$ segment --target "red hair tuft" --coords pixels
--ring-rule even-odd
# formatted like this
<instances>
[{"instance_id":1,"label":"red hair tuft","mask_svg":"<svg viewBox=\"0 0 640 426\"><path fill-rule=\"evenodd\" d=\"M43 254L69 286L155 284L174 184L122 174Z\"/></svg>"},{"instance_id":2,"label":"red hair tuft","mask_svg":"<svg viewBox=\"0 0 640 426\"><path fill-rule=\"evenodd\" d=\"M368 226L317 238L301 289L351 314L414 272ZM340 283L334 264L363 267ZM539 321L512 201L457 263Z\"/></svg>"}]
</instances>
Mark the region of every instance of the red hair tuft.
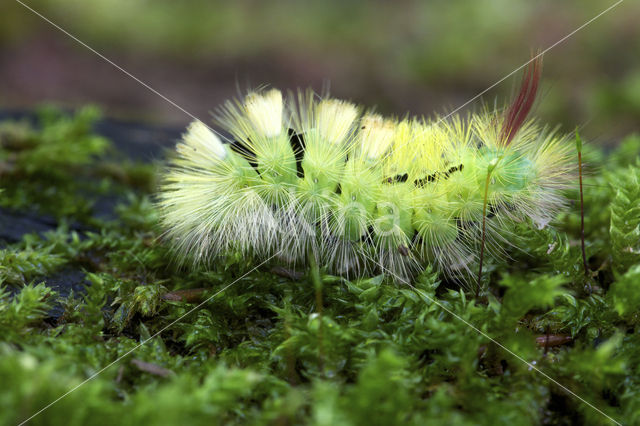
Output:
<instances>
[{"instance_id":1,"label":"red hair tuft","mask_svg":"<svg viewBox=\"0 0 640 426\"><path fill-rule=\"evenodd\" d=\"M507 110L499 136L499 142L505 146L509 145L525 121L535 101L538 89L542 66L542 56L538 56L533 59L526 68L522 80L519 92Z\"/></svg>"}]
</instances>

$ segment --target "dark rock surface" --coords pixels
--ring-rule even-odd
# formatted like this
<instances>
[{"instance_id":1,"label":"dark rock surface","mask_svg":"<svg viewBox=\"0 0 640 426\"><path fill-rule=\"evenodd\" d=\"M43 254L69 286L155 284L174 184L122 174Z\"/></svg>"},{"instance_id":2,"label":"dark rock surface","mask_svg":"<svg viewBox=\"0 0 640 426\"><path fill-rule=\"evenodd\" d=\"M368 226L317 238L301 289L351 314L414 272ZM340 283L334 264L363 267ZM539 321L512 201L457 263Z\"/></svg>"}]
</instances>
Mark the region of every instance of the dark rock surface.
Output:
<instances>
[{"instance_id":1,"label":"dark rock surface","mask_svg":"<svg viewBox=\"0 0 640 426\"><path fill-rule=\"evenodd\" d=\"M130 159L138 161L150 161L163 158L163 150L174 146L177 139L181 136L183 129L172 127L154 126L108 118L103 118L94 125L95 132L111 140L118 150ZM0 121L9 120L27 120L36 127L36 117L33 112L22 110L0 110Z\"/></svg>"},{"instance_id":2,"label":"dark rock surface","mask_svg":"<svg viewBox=\"0 0 640 426\"><path fill-rule=\"evenodd\" d=\"M67 267L52 275L42 279L45 283L46 286L57 292L57 300L68 298L67 297L72 293L75 295L80 295L85 293L85 286L91 284L86 280L84 271L71 267ZM48 316L56 320L62 316L64 312L63 306L59 303L54 303L53 308L48 312Z\"/></svg>"},{"instance_id":3,"label":"dark rock surface","mask_svg":"<svg viewBox=\"0 0 640 426\"><path fill-rule=\"evenodd\" d=\"M13 243L19 241L24 234L36 232L41 235L47 231L57 228L57 223L54 217L43 215L39 215L34 213L10 210L0 207L0 244L4 246L8 243Z\"/></svg>"},{"instance_id":4,"label":"dark rock surface","mask_svg":"<svg viewBox=\"0 0 640 426\"><path fill-rule=\"evenodd\" d=\"M164 158L164 150L174 146L183 129L158 127L106 118L96 123L94 127L95 132L111 140L119 152L126 158L136 161L149 162ZM35 232L41 235L58 227L58 223L54 217L27 211L16 211L0 207L0 247L17 242L26 234ZM76 294L83 294L88 283L85 277L85 273L79 266L67 266L51 276L45 276L38 278L35 282L43 282L58 293L58 299L66 298L72 291ZM93 205L93 213L96 218L103 219L111 219L115 217L113 211L116 204L121 200L114 195L97 197ZM36 121L34 113L27 111L0 111L0 121L7 120L27 120L35 125ZM63 314L63 306L57 302L48 315L55 321ZM79 223L69 223L70 229L78 231L86 231L92 228Z\"/></svg>"},{"instance_id":5,"label":"dark rock surface","mask_svg":"<svg viewBox=\"0 0 640 426\"><path fill-rule=\"evenodd\" d=\"M124 157L136 161L149 162L164 159L164 150L173 147L182 133L182 129L166 127L154 126L106 118L98 121L94 126L94 131L110 140ZM0 208L0 242L9 243L19 241L24 234L35 232L40 234L57 228L57 223L54 217L26 211L16 211ZM114 219L113 209L120 199L114 196L103 196L95 199L93 209L95 217L101 219ZM9 120L27 120L35 126L36 122L35 114L29 111L17 110L0 110L0 121ZM89 229L79 224L70 224L72 229L80 231Z\"/></svg>"},{"instance_id":6,"label":"dark rock surface","mask_svg":"<svg viewBox=\"0 0 640 426\"><path fill-rule=\"evenodd\" d=\"M155 160L160 160L164 158L163 151L168 148L172 148L180 137L182 133L182 129L156 126L150 126L142 124L121 121L110 119L104 119L97 122L94 128L97 133L111 140L119 151L132 160L148 162Z\"/></svg>"}]
</instances>

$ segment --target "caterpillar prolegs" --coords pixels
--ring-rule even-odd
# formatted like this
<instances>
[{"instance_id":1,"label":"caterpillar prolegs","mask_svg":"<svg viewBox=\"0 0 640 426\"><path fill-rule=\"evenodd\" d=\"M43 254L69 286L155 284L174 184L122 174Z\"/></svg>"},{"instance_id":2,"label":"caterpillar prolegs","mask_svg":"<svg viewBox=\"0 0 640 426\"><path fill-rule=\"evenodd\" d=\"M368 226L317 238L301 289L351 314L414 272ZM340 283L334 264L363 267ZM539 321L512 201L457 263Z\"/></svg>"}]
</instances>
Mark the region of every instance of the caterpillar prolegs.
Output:
<instances>
[{"instance_id":1,"label":"caterpillar prolegs","mask_svg":"<svg viewBox=\"0 0 640 426\"><path fill-rule=\"evenodd\" d=\"M369 112L349 102L300 91L285 97L276 89L251 92L241 100L227 101L217 112L216 121L236 142L227 144L199 120L189 126L166 173L158 201L166 233L181 256L200 263L230 252L263 258L276 254L289 264L304 264L311 255L331 272L351 277L383 271L407 279L430 263L448 274L470 276L469 269L477 264L481 245L494 253L506 252L510 244L509 223L530 219L539 226L545 226L565 203L562 193L572 175L571 146L567 138L527 118L538 85L538 69L528 69L519 94L509 108L429 120L413 118L391 119Z\"/></svg>"}]
</instances>

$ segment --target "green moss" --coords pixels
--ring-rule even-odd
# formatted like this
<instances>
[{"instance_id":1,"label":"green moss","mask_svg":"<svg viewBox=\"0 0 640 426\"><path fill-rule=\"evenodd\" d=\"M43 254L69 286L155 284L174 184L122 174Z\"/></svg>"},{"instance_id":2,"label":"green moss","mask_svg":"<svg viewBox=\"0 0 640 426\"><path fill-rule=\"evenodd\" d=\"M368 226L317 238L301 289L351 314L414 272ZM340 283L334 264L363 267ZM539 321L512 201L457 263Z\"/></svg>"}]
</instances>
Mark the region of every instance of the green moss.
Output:
<instances>
[{"instance_id":1,"label":"green moss","mask_svg":"<svg viewBox=\"0 0 640 426\"><path fill-rule=\"evenodd\" d=\"M9 248L0 251L0 284L4 283L8 285L19 286L29 283L33 278L51 273L66 262L64 258L58 254L52 253L50 248L40 250L26 249L22 250L15 248Z\"/></svg>"},{"instance_id":2,"label":"green moss","mask_svg":"<svg viewBox=\"0 0 640 426\"><path fill-rule=\"evenodd\" d=\"M610 289L607 295L615 311L622 317L634 323L640 323L640 265L636 265L612 284Z\"/></svg>"},{"instance_id":3,"label":"green moss","mask_svg":"<svg viewBox=\"0 0 640 426\"><path fill-rule=\"evenodd\" d=\"M615 195L611 205L610 235L611 239L611 253L614 269L620 272L626 271L630 266L640 262L640 161L636 164L615 171L610 179Z\"/></svg>"},{"instance_id":4,"label":"green moss","mask_svg":"<svg viewBox=\"0 0 640 426\"><path fill-rule=\"evenodd\" d=\"M36 417L31 424L209 424L213 421L222 424L473 424L608 423L604 417L547 380L509 352L514 352L619 421L634 424L640 417L640 363L638 262L633 256L619 257L633 228L634 198L623 194L635 191L635 162L622 160L635 150L629 141L609 159L585 144L585 156L596 171L607 166L607 173L587 175L585 185L587 254L592 274L585 279L579 247L579 214L575 206L559 217L553 228L535 229L529 224L514 224L511 235L524 250L510 253L511 259L487 259L489 294L481 300L428 269L410 287L391 283L382 276L351 280L325 275L323 317L318 317L314 290L304 275L299 281L281 277L264 268L241 277L253 267L252 261L232 256L192 270L181 269L162 240L152 199L153 166L115 163L107 157L106 142L92 135L84 116L72 118L48 112L41 118L42 130L11 123L12 143L2 143L3 161L14 161L13 180L4 180L4 207L53 213L60 221L56 230L27 236L0 249L0 380L5 390L0 401L0 425L19 423L121 356L125 357ZM98 219L82 208L86 192L120 197L112 219ZM46 286L50 276L76 270L84 279L85 290L62 296ZM52 148L50 162L36 154L42 144L60 144L84 144L68 159ZM78 186L73 175L107 169ZM28 150L36 168L8 159L24 155ZM565 344L543 348L545 338L564 337ZM82 232L70 228L76 221L90 226ZM52 199L43 187L60 196Z\"/></svg>"}]
</instances>

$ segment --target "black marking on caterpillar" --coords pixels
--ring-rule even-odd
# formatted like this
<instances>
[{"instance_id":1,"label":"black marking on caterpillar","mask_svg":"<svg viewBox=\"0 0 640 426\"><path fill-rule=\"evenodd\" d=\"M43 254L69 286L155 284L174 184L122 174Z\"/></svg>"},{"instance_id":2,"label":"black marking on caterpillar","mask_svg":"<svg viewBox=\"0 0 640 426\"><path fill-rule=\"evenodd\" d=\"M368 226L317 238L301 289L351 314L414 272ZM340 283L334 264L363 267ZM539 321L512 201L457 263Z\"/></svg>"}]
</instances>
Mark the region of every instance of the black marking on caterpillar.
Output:
<instances>
[{"instance_id":1,"label":"black marking on caterpillar","mask_svg":"<svg viewBox=\"0 0 640 426\"><path fill-rule=\"evenodd\" d=\"M385 184L403 183L407 181L408 179L408 173L405 173L401 175L399 174L394 177L385 178L382 183Z\"/></svg>"},{"instance_id":2,"label":"black marking on caterpillar","mask_svg":"<svg viewBox=\"0 0 640 426\"><path fill-rule=\"evenodd\" d=\"M414 185L418 187L423 187L428 183L433 182L439 179L445 179L443 180L449 179L450 175L458 171L462 171L465 165L461 164L459 165L450 167L447 171L443 172L436 172L423 178L415 180Z\"/></svg>"},{"instance_id":3,"label":"black marking on caterpillar","mask_svg":"<svg viewBox=\"0 0 640 426\"><path fill-rule=\"evenodd\" d=\"M288 129L289 141L290 144L296 159L296 163L297 175L298 178L304 178L304 170L301 164L305 154L305 143L303 135L297 133L292 129Z\"/></svg>"},{"instance_id":4,"label":"black marking on caterpillar","mask_svg":"<svg viewBox=\"0 0 640 426\"><path fill-rule=\"evenodd\" d=\"M231 149L236 153L245 158L252 167L259 173L257 161L256 154L253 150L243 143L238 141L233 141L230 145Z\"/></svg>"},{"instance_id":5,"label":"black marking on caterpillar","mask_svg":"<svg viewBox=\"0 0 640 426\"><path fill-rule=\"evenodd\" d=\"M374 244L374 238L375 232L374 227L370 225L367 229L366 233L361 237L361 241L364 243L369 244Z\"/></svg>"}]
</instances>

